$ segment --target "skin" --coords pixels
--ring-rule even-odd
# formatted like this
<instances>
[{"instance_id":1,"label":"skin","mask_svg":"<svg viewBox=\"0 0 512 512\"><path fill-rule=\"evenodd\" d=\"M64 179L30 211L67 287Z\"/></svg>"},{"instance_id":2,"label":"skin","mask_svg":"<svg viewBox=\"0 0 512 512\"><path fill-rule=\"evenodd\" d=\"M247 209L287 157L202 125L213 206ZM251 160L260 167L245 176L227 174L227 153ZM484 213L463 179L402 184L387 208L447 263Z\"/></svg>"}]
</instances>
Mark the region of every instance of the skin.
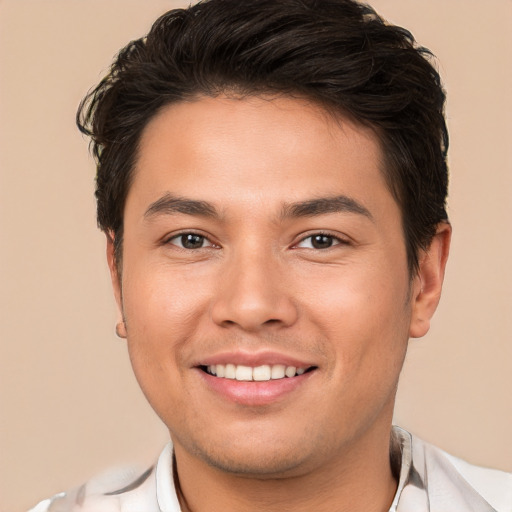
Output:
<instances>
[{"instance_id":1,"label":"skin","mask_svg":"<svg viewBox=\"0 0 512 512\"><path fill-rule=\"evenodd\" d=\"M409 338L425 335L439 299L450 238L450 226L441 224L428 252L420 254L419 273L409 276L400 210L386 186L381 169L382 151L373 132L344 119L334 119L317 106L296 98L234 98L218 97L171 105L159 113L144 129L133 181L125 204L122 270L120 278L114 259L112 241L108 236L107 252L115 292L135 374L150 404L168 427L175 447L183 510L199 511L314 510L387 511L397 487L389 463L389 438L396 389ZM315 368L292 391L262 404L239 402L216 392L206 382L197 362L226 353L256 354L266 350L310 364ZM343 196L352 205L313 215L298 215L289 204ZM170 197L207 202L217 216L161 208ZM182 233L200 234L199 248L183 248ZM313 235L324 234L328 247L313 246Z\"/></svg>"}]
</instances>

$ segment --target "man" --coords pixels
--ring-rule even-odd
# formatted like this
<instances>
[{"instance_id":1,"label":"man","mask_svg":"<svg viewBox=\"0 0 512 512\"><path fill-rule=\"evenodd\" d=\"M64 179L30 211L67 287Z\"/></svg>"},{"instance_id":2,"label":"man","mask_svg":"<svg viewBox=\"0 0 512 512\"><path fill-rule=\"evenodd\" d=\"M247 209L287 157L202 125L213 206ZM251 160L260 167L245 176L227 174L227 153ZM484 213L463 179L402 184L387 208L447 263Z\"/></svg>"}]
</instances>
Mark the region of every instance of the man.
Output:
<instances>
[{"instance_id":1,"label":"man","mask_svg":"<svg viewBox=\"0 0 512 512\"><path fill-rule=\"evenodd\" d=\"M118 335L126 339L135 374L150 404L168 427L172 441L154 467L141 474L111 474L42 503L33 510L293 511L504 511L512 508L512 475L471 466L391 426L396 387L410 337L423 337L439 301L451 232L445 209L447 186L446 154L448 141L443 114L444 94L427 50L417 47L407 30L385 24L370 8L351 1L210 0L185 10L171 11L158 20L146 38L133 42L120 52L109 74L81 105L78 118L81 129L92 137L97 164L98 220L107 237L107 255L119 312Z\"/></svg>"}]
</instances>

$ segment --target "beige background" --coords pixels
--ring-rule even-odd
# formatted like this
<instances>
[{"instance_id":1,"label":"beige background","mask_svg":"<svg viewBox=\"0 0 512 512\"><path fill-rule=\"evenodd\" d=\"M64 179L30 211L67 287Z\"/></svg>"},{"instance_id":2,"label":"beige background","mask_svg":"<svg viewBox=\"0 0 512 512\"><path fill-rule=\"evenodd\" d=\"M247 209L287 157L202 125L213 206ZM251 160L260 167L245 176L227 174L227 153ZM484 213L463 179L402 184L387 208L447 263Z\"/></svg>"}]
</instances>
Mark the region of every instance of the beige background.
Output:
<instances>
[{"instance_id":1,"label":"beige background","mask_svg":"<svg viewBox=\"0 0 512 512\"><path fill-rule=\"evenodd\" d=\"M152 19L177 2L158 0L0 0L0 340L0 511L19 511L48 495L84 481L94 473L115 463L152 461L165 441L166 433L142 397L133 378L123 342L114 337L115 315L103 253L103 238L94 225L93 164L87 153L87 144L74 128L74 114L80 98L100 77L115 52L130 39L146 33ZM378 0L372 3L387 19L410 28L421 43L431 48L438 56L449 96L448 116L452 142L450 214L455 231L444 296L430 335L412 342L401 384L395 421L419 435L472 462L512 470L512 415L511 400L512 378L512 235L512 97L512 0Z\"/></svg>"}]
</instances>

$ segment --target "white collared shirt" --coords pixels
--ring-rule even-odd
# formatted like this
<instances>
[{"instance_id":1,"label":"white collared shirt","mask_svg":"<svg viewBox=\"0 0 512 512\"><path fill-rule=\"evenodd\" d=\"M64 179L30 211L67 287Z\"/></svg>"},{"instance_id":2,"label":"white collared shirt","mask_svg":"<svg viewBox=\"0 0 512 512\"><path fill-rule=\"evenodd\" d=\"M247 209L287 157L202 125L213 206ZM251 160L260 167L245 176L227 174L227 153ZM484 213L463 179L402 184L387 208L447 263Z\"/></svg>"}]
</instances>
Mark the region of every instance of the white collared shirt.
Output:
<instances>
[{"instance_id":1,"label":"white collared shirt","mask_svg":"<svg viewBox=\"0 0 512 512\"><path fill-rule=\"evenodd\" d=\"M512 474L471 465L444 452L436 447L422 441L399 427L393 427L394 449L401 463L398 488L389 512L512 512ZM57 495L40 503L28 512L181 512L174 484L172 446L169 442L162 452L156 465L143 472L127 469L109 472L94 479L77 489Z\"/></svg>"}]
</instances>

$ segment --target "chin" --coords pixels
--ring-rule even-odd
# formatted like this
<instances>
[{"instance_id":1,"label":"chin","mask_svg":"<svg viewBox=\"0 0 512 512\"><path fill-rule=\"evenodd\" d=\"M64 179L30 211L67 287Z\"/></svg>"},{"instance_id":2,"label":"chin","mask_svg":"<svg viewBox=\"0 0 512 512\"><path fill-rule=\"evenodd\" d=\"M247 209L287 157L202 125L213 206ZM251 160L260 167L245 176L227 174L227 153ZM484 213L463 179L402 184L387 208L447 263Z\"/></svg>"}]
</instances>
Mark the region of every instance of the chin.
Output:
<instances>
[{"instance_id":1,"label":"chin","mask_svg":"<svg viewBox=\"0 0 512 512\"><path fill-rule=\"evenodd\" d=\"M301 473L301 469L308 465L308 455L304 448L308 446L305 439L293 439L289 436L280 439L276 436L263 435L259 438L253 434L234 436L226 433L222 441L195 442L190 451L186 446L187 450L208 465L223 472L244 477L250 477L262 479L278 478L288 476L293 476Z\"/></svg>"},{"instance_id":2,"label":"chin","mask_svg":"<svg viewBox=\"0 0 512 512\"><path fill-rule=\"evenodd\" d=\"M282 453L279 451L267 450L267 453L255 453L252 449L249 453L241 451L235 454L203 453L202 457L205 462L212 467L221 471L242 477L264 479L273 479L291 476L300 473L300 469L304 464L299 450L294 452Z\"/></svg>"}]
</instances>

